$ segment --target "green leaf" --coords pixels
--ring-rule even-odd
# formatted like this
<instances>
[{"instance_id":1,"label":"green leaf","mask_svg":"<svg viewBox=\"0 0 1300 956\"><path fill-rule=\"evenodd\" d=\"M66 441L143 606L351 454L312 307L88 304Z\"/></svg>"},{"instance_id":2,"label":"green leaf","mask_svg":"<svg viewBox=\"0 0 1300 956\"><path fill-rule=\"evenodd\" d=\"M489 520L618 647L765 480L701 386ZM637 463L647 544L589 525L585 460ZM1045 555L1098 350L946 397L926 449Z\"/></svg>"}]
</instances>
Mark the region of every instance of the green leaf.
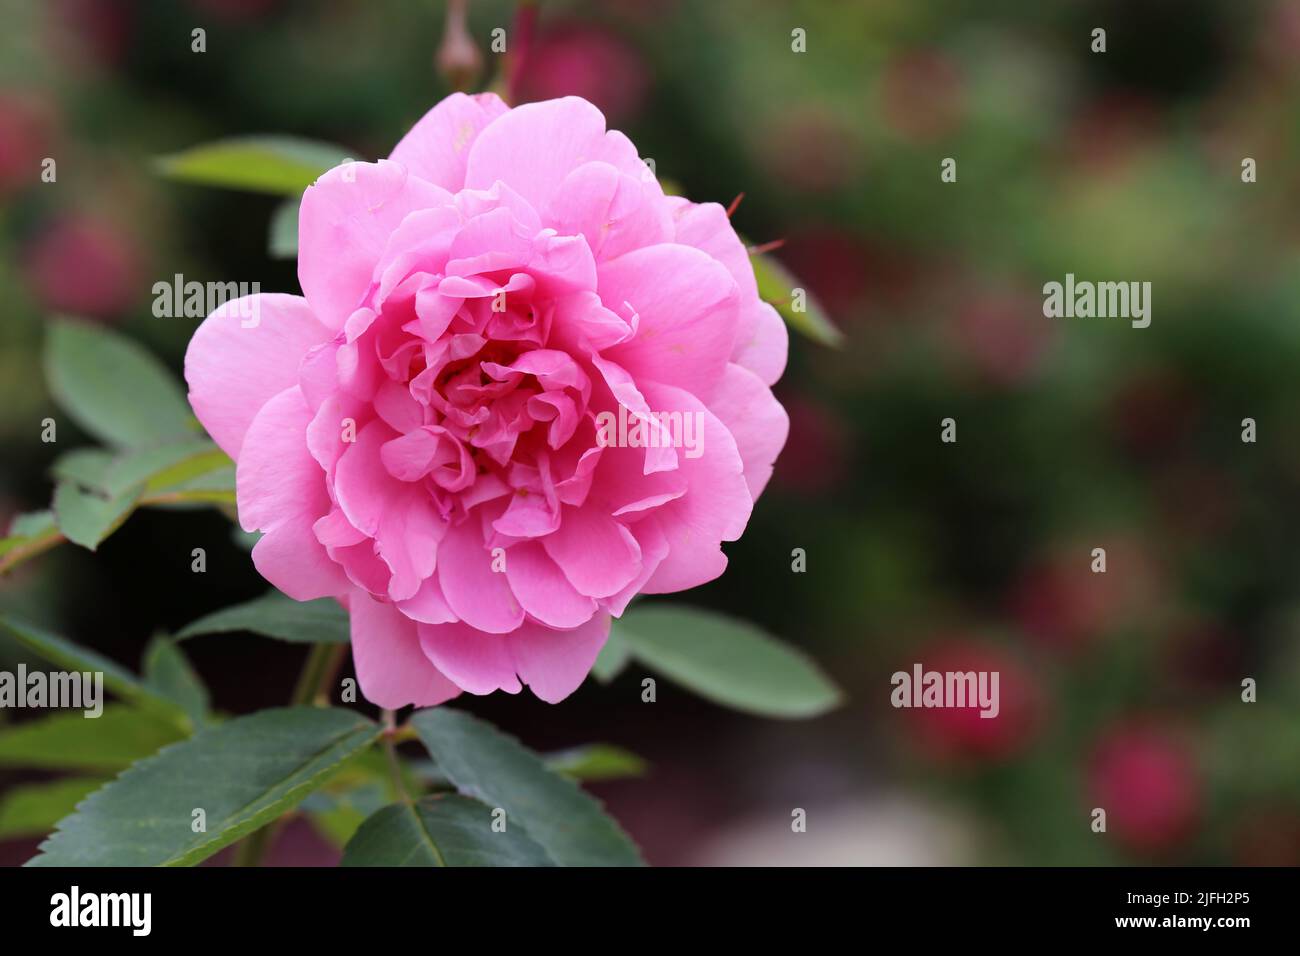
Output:
<instances>
[{"instance_id":1,"label":"green leaf","mask_svg":"<svg viewBox=\"0 0 1300 956\"><path fill-rule=\"evenodd\" d=\"M143 485L137 485L113 497L105 497L72 481L62 481L56 487L53 503L53 510L59 529L68 540L92 551L96 550L99 544L122 524L135 508L143 490Z\"/></svg>"},{"instance_id":2,"label":"green leaf","mask_svg":"<svg viewBox=\"0 0 1300 956\"><path fill-rule=\"evenodd\" d=\"M645 760L630 751L608 744L592 744L544 755L544 760L547 768L579 781L602 781L642 776L648 768Z\"/></svg>"},{"instance_id":3,"label":"green leaf","mask_svg":"<svg viewBox=\"0 0 1300 956\"><path fill-rule=\"evenodd\" d=\"M419 778L412 772L407 760L398 761L403 790L398 790L389 761L379 748L372 748L352 761L321 788L305 799L300 807L320 834L340 849L344 848L364 820L381 808L404 798L405 793L420 794L421 790Z\"/></svg>"},{"instance_id":4,"label":"green leaf","mask_svg":"<svg viewBox=\"0 0 1300 956\"><path fill-rule=\"evenodd\" d=\"M522 826L507 819L504 832L493 832L493 808L470 798L454 794L441 794L423 798L413 805L402 803L383 808L366 820L347 845L341 862L342 866L449 867L489 866L554 866L553 862L544 849L531 839Z\"/></svg>"},{"instance_id":5,"label":"green leaf","mask_svg":"<svg viewBox=\"0 0 1300 956\"><path fill-rule=\"evenodd\" d=\"M374 813L393 802L395 798L380 781L370 781L338 793L327 793L324 788L313 793L304 800L300 808L309 815L312 824L323 837L340 849L346 846L364 821Z\"/></svg>"},{"instance_id":6,"label":"green leaf","mask_svg":"<svg viewBox=\"0 0 1300 956\"><path fill-rule=\"evenodd\" d=\"M814 341L830 347L838 347L842 344L844 336L831 320L822 306L812 293L777 260L767 254L751 254L750 258L754 271L760 298L772 305L790 326ZM796 311L794 307L794 291L797 287L804 291L803 311Z\"/></svg>"},{"instance_id":7,"label":"green leaf","mask_svg":"<svg viewBox=\"0 0 1300 956\"><path fill-rule=\"evenodd\" d=\"M177 716L177 708L174 703L143 684L136 676L109 658L36 626L8 615L1 615L0 626L7 630L21 643L42 658L65 670L87 672L102 672L104 687L126 701L151 708L167 716Z\"/></svg>"},{"instance_id":8,"label":"green leaf","mask_svg":"<svg viewBox=\"0 0 1300 956\"><path fill-rule=\"evenodd\" d=\"M7 572L21 563L58 543L63 537L55 522L53 511L48 509L19 515L11 523L8 536L0 540L0 573Z\"/></svg>"},{"instance_id":9,"label":"green leaf","mask_svg":"<svg viewBox=\"0 0 1300 956\"><path fill-rule=\"evenodd\" d=\"M44 354L45 373L55 402L87 432L115 446L137 447L194 434L190 409L180 386L160 361L134 342L102 327L64 318L52 321Z\"/></svg>"},{"instance_id":10,"label":"green leaf","mask_svg":"<svg viewBox=\"0 0 1300 956\"><path fill-rule=\"evenodd\" d=\"M638 661L711 701L756 715L786 718L804 718L820 715L841 703L841 693L809 657L747 623L720 614L682 606L657 604L631 607L615 625Z\"/></svg>"},{"instance_id":11,"label":"green leaf","mask_svg":"<svg viewBox=\"0 0 1300 956\"><path fill-rule=\"evenodd\" d=\"M540 755L547 769L578 781L602 781L642 776L647 768L646 762L640 757L622 748L607 744L591 744ZM433 760L404 760L403 765L415 779L428 786L439 788L452 787L451 781Z\"/></svg>"},{"instance_id":12,"label":"green leaf","mask_svg":"<svg viewBox=\"0 0 1300 956\"><path fill-rule=\"evenodd\" d=\"M277 259L292 259L297 257L299 240L298 231L299 224L300 196L286 200L277 207L273 214L269 225L268 240L268 256Z\"/></svg>"},{"instance_id":13,"label":"green leaf","mask_svg":"<svg viewBox=\"0 0 1300 956\"><path fill-rule=\"evenodd\" d=\"M443 707L415 712L409 721L443 773L461 793L505 810L509 827L517 823L560 865L641 865L640 854L631 840L595 799L581 790L574 782L547 769L540 757L480 719L452 708Z\"/></svg>"},{"instance_id":14,"label":"green leaf","mask_svg":"<svg viewBox=\"0 0 1300 956\"><path fill-rule=\"evenodd\" d=\"M347 643L350 638L350 624L346 611L333 599L325 598L304 602L297 602L273 589L261 597L211 613L189 624L178 632L177 639L203 634L245 631L288 641L319 643Z\"/></svg>"},{"instance_id":15,"label":"green leaf","mask_svg":"<svg viewBox=\"0 0 1300 956\"><path fill-rule=\"evenodd\" d=\"M235 506L236 502L235 466L228 462L203 473L172 482L162 478L153 480L146 489L144 502L151 505L169 505L188 506L206 504Z\"/></svg>"},{"instance_id":16,"label":"green leaf","mask_svg":"<svg viewBox=\"0 0 1300 956\"><path fill-rule=\"evenodd\" d=\"M21 785L10 788L0 799L0 841L47 834L59 819L73 811L80 800L104 783L103 779L78 777L43 783Z\"/></svg>"},{"instance_id":17,"label":"green leaf","mask_svg":"<svg viewBox=\"0 0 1300 956\"><path fill-rule=\"evenodd\" d=\"M36 536L55 528L52 511L47 509L38 511L17 514L13 519L9 529L9 535L23 537Z\"/></svg>"},{"instance_id":18,"label":"green leaf","mask_svg":"<svg viewBox=\"0 0 1300 956\"><path fill-rule=\"evenodd\" d=\"M76 813L64 819L28 866L114 866L193 865L287 812L343 765L371 745L380 735L380 727L362 716L338 709L299 707L263 711L214 726L139 763L85 800ZM192 825L197 808L206 814L206 832L194 832Z\"/></svg>"},{"instance_id":19,"label":"green leaf","mask_svg":"<svg viewBox=\"0 0 1300 956\"><path fill-rule=\"evenodd\" d=\"M99 448L88 447L75 449L59 456L54 462L50 470L51 474L55 479L74 482L84 487L100 490L106 490L105 477L113 461L114 455L112 451Z\"/></svg>"},{"instance_id":20,"label":"green leaf","mask_svg":"<svg viewBox=\"0 0 1300 956\"><path fill-rule=\"evenodd\" d=\"M625 668L631 657L631 649L616 630L612 630L593 665L591 673L602 684L611 683Z\"/></svg>"},{"instance_id":21,"label":"green leaf","mask_svg":"<svg viewBox=\"0 0 1300 956\"><path fill-rule=\"evenodd\" d=\"M118 771L184 737L177 727L145 712L119 704L107 705L99 718L86 718L82 711L60 711L35 720L21 722L0 732L0 766L24 767L57 770Z\"/></svg>"},{"instance_id":22,"label":"green leaf","mask_svg":"<svg viewBox=\"0 0 1300 956\"><path fill-rule=\"evenodd\" d=\"M156 635L146 649L143 665L145 683L163 696L173 701L186 712L197 727L207 720L210 700L207 689L185 655L171 638L164 635Z\"/></svg>"},{"instance_id":23,"label":"green leaf","mask_svg":"<svg viewBox=\"0 0 1300 956\"><path fill-rule=\"evenodd\" d=\"M80 496L68 493L72 519L82 518L81 531L83 537L92 538L102 530L98 523L113 517L112 530L128 517L130 509L120 515L114 514L110 502L125 505L132 490L138 490L138 505L181 505L234 503L234 465L228 455L206 438L190 437L173 442L127 450L119 454L103 449L78 449L57 458L52 470L54 476L81 487L104 502L82 501Z\"/></svg>"},{"instance_id":24,"label":"green leaf","mask_svg":"<svg viewBox=\"0 0 1300 956\"><path fill-rule=\"evenodd\" d=\"M157 167L161 174L174 180L205 185L292 196L299 194L323 173L350 158L348 151L336 145L283 135L268 135L232 138L194 147L157 160Z\"/></svg>"},{"instance_id":25,"label":"green leaf","mask_svg":"<svg viewBox=\"0 0 1300 956\"><path fill-rule=\"evenodd\" d=\"M110 494L116 494L138 483L145 483L147 493L175 486L231 465L231 458L210 440L202 438L189 438L181 441L128 451L114 459L104 474L104 489Z\"/></svg>"}]
</instances>

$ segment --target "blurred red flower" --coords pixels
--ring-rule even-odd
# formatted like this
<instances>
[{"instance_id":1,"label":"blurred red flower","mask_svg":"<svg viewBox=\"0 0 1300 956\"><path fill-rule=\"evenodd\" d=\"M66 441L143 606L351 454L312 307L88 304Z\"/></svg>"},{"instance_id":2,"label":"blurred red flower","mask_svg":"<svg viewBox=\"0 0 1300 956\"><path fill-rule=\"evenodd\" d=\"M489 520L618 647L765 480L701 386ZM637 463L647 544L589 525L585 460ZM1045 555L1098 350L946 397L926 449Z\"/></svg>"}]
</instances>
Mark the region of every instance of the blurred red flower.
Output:
<instances>
[{"instance_id":1,"label":"blurred red flower","mask_svg":"<svg viewBox=\"0 0 1300 956\"><path fill-rule=\"evenodd\" d=\"M1093 174L1120 174L1127 170L1133 158L1157 138L1159 112L1144 98L1128 93L1115 93L1090 101L1073 117L1065 135L1063 155L1067 161L1084 168Z\"/></svg>"},{"instance_id":2,"label":"blurred red flower","mask_svg":"<svg viewBox=\"0 0 1300 956\"><path fill-rule=\"evenodd\" d=\"M1024 570L1012 585L1008 597L1009 613L1024 632L1040 644L1065 653L1077 653L1114 628L1135 617L1143 607L1155 603L1153 599L1160 589L1160 576L1151 555L1137 541L1101 534L1095 543L1083 541L1059 547ZM1093 572L1092 548L1103 547L1106 552L1106 572Z\"/></svg>"},{"instance_id":3,"label":"blurred red flower","mask_svg":"<svg viewBox=\"0 0 1300 956\"><path fill-rule=\"evenodd\" d=\"M778 110L769 123L764 125L758 135L762 141L753 152L770 176L784 186L807 192L827 192L846 187L858 170L860 150L842 118L832 110L820 109L813 104L799 103L796 108L784 107ZM782 144L780 149L768 148L774 143Z\"/></svg>"},{"instance_id":4,"label":"blurred red flower","mask_svg":"<svg viewBox=\"0 0 1300 956\"><path fill-rule=\"evenodd\" d=\"M52 133L52 121L47 111L33 99L14 92L0 92L0 197L40 182L42 159L49 155Z\"/></svg>"},{"instance_id":5,"label":"blurred red flower","mask_svg":"<svg viewBox=\"0 0 1300 956\"><path fill-rule=\"evenodd\" d=\"M33 242L25 255L25 273L34 295L45 309L97 318L113 318L128 309L141 295L142 271L140 254L134 241L127 233L109 222L79 214L71 214L52 222Z\"/></svg>"},{"instance_id":6,"label":"blurred red flower","mask_svg":"<svg viewBox=\"0 0 1300 956\"><path fill-rule=\"evenodd\" d=\"M948 341L960 350L960 359L987 381L1002 387L1019 385L1031 379L1059 334L1059 327L1043 318L1041 299L1024 290L986 289L974 292L957 308L954 335Z\"/></svg>"},{"instance_id":7,"label":"blurred red flower","mask_svg":"<svg viewBox=\"0 0 1300 956\"><path fill-rule=\"evenodd\" d=\"M1109 730L1095 743L1087 772L1087 792L1092 806L1105 809L1108 833L1126 848L1139 853L1159 853L1173 848L1188 837L1196 824L1200 808L1200 783L1192 754L1178 737L1170 731L1150 723L1136 722Z\"/></svg>"},{"instance_id":8,"label":"blurred red flower","mask_svg":"<svg viewBox=\"0 0 1300 956\"><path fill-rule=\"evenodd\" d=\"M519 80L520 102L545 100L571 95L579 96L596 105L605 115L612 127L627 120L640 110L649 87L650 77L640 56L626 41L608 29L587 24L569 22L553 26L538 33L532 49L527 52Z\"/></svg>"},{"instance_id":9,"label":"blurred red flower","mask_svg":"<svg viewBox=\"0 0 1300 956\"><path fill-rule=\"evenodd\" d=\"M1034 678L1021 661L1005 648L965 638L948 638L925 647L916 658L925 672L998 673L998 712L996 717L982 717L981 706L924 708L905 711L921 745L932 755L946 760L1001 761L1020 754L1031 741L1041 723L1043 701L1034 684Z\"/></svg>"}]
</instances>

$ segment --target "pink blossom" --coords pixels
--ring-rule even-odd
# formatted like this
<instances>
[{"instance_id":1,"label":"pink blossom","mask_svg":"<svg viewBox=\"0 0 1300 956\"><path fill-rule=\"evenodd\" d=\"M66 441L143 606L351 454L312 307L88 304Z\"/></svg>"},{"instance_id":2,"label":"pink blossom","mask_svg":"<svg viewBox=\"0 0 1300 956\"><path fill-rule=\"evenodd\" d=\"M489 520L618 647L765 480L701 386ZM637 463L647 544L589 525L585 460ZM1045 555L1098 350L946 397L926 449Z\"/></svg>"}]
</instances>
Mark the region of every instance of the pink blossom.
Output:
<instances>
[{"instance_id":1,"label":"pink blossom","mask_svg":"<svg viewBox=\"0 0 1300 956\"><path fill-rule=\"evenodd\" d=\"M0 91L0 197L41 183L42 159L49 155L52 143L53 123L51 113L45 104L23 95L7 91Z\"/></svg>"},{"instance_id":2,"label":"pink blossom","mask_svg":"<svg viewBox=\"0 0 1300 956\"><path fill-rule=\"evenodd\" d=\"M1184 841L1193 832L1200 813L1201 785L1193 754L1178 736L1148 719L1109 729L1096 744L1087 770L1089 804L1107 809L1109 831L1127 849L1148 853L1167 851Z\"/></svg>"},{"instance_id":3,"label":"pink blossom","mask_svg":"<svg viewBox=\"0 0 1300 956\"><path fill-rule=\"evenodd\" d=\"M52 222L35 238L24 257L25 274L36 298L48 311L65 312L102 319L115 318L128 310L141 295L143 270L140 251L133 237L112 222L80 214L68 214Z\"/></svg>"},{"instance_id":4,"label":"pink blossom","mask_svg":"<svg viewBox=\"0 0 1300 956\"><path fill-rule=\"evenodd\" d=\"M544 99L566 95L577 95L592 101L613 121L621 121L633 116L639 111L650 86L649 76L638 52L615 33L604 28L575 22L552 26L537 37L535 48L527 54L521 77L521 94L526 99Z\"/></svg>"},{"instance_id":5,"label":"pink blossom","mask_svg":"<svg viewBox=\"0 0 1300 956\"><path fill-rule=\"evenodd\" d=\"M727 565L720 543L739 538L787 435L788 418L769 390L786 365L787 334L774 309L759 300L749 259L721 206L667 197L628 139L582 98L564 98L508 109L496 96L454 94L411 128L387 160L335 167L306 191L301 207L299 273L304 296L264 294L217 309L196 331L185 360L192 407L215 441L236 459L239 515L245 529L265 532L252 554L260 573L295 600L335 596L351 610L354 661L365 696L383 707L436 704L461 693L518 692L525 683L544 701L559 702L583 681L616 618L636 594L680 591L715 579ZM596 422L621 408L650 435L659 416L692 416L702 427L696 452L662 440L647 448L603 442Z\"/></svg>"}]
</instances>

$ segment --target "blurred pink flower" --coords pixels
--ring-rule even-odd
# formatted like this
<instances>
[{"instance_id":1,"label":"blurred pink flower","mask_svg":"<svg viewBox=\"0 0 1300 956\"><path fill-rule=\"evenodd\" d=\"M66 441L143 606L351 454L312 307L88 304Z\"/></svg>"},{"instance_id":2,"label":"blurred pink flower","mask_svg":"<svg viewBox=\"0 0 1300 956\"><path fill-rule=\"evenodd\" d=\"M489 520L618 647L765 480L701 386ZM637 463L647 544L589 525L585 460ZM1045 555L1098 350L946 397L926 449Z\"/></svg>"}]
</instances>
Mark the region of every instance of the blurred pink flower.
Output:
<instances>
[{"instance_id":1,"label":"blurred pink flower","mask_svg":"<svg viewBox=\"0 0 1300 956\"><path fill-rule=\"evenodd\" d=\"M582 97L595 105L613 122L623 122L635 115L641 108L649 88L650 77L640 56L627 42L609 29L588 24L571 22L560 24L538 32L526 57L519 80L520 98L526 101L543 100L572 95Z\"/></svg>"},{"instance_id":2,"label":"blurred pink flower","mask_svg":"<svg viewBox=\"0 0 1300 956\"><path fill-rule=\"evenodd\" d=\"M544 701L560 701L582 682L617 617L636 594L679 591L714 579L727 565L720 544L740 537L786 437L788 417L769 391L786 364L787 335L779 315L759 299L749 259L721 206L666 197L630 141L584 99L565 98L508 109L496 96L454 94L437 105L403 138L387 161L340 165L308 189L301 204L299 278L306 297L260 294L214 311L196 332L185 360L192 407L216 442L236 459L239 514L244 528L266 532L252 552L258 571L295 600L337 596L351 610L353 658L365 696L383 707L436 704L460 693L518 692L525 683ZM605 428L614 417L628 422L627 439Z\"/></svg>"},{"instance_id":3,"label":"blurred pink flower","mask_svg":"<svg viewBox=\"0 0 1300 956\"><path fill-rule=\"evenodd\" d=\"M51 44L61 52L66 61L78 67L86 63L92 67L113 68L122 61L129 47L137 11L135 0L58 0L50 6L58 14L51 18Z\"/></svg>"},{"instance_id":4,"label":"blurred pink flower","mask_svg":"<svg viewBox=\"0 0 1300 956\"><path fill-rule=\"evenodd\" d=\"M1089 806L1106 810L1107 833L1126 848L1139 853L1156 853L1169 850L1187 838L1193 830L1200 812L1200 782L1192 755L1177 735L1153 723L1137 722L1109 729L1094 746L1086 775Z\"/></svg>"},{"instance_id":5,"label":"blurred pink flower","mask_svg":"<svg viewBox=\"0 0 1300 956\"><path fill-rule=\"evenodd\" d=\"M795 107L784 105L776 111L771 122L752 134L755 140L753 152L772 177L795 189L810 192L824 192L842 188L850 182L858 170L860 150L841 117L832 111L819 109L807 104L799 104ZM780 148L772 148L772 144L780 144Z\"/></svg>"},{"instance_id":6,"label":"blurred pink flower","mask_svg":"<svg viewBox=\"0 0 1300 956\"><path fill-rule=\"evenodd\" d=\"M51 154L51 119L46 110L37 102L21 94L6 91L0 93L0 197L40 183L43 159Z\"/></svg>"},{"instance_id":7,"label":"blurred pink flower","mask_svg":"<svg viewBox=\"0 0 1300 956\"><path fill-rule=\"evenodd\" d=\"M140 253L133 238L115 224L86 215L69 214L49 224L34 240L25 255L25 273L34 294L45 310L105 319L118 316L139 300L143 292L143 267Z\"/></svg>"},{"instance_id":8,"label":"blurred pink flower","mask_svg":"<svg viewBox=\"0 0 1300 956\"><path fill-rule=\"evenodd\" d=\"M1071 120L1066 132L1062 151L1065 161L1086 168L1091 175L1107 174L1118 175L1126 171L1134 158L1154 140L1158 130L1159 114L1151 103L1141 97L1128 93L1116 93L1087 102Z\"/></svg>"},{"instance_id":9,"label":"blurred pink flower","mask_svg":"<svg viewBox=\"0 0 1300 956\"><path fill-rule=\"evenodd\" d=\"M1022 752L1032 739L1041 723L1043 701L1034 689L1032 677L1020 660L1005 648L963 637L943 639L922 648L915 657L925 671L967 673L998 673L998 713L996 717L983 717L978 702L965 707L941 707L901 711L909 716L920 743L932 754L946 760L967 761L998 761L1008 759Z\"/></svg>"},{"instance_id":10,"label":"blurred pink flower","mask_svg":"<svg viewBox=\"0 0 1300 956\"><path fill-rule=\"evenodd\" d=\"M1008 597L1009 612L1021 629L1039 644L1066 654L1079 653L1112 630L1135 618L1142 610L1158 603L1162 577L1154 560L1134 538L1100 535L1095 542L1079 541L1057 547L1054 551L1027 566L1012 584ZM1106 550L1106 572L1093 572L1091 551L1096 546Z\"/></svg>"},{"instance_id":11,"label":"blurred pink flower","mask_svg":"<svg viewBox=\"0 0 1300 956\"><path fill-rule=\"evenodd\" d=\"M945 340L958 350L960 359L988 382L1004 388L1025 384L1038 372L1051 347L1058 337L1058 327L1043 320L1041 299L1024 290L1014 289L986 289L974 291L956 307L954 334Z\"/></svg>"}]
</instances>

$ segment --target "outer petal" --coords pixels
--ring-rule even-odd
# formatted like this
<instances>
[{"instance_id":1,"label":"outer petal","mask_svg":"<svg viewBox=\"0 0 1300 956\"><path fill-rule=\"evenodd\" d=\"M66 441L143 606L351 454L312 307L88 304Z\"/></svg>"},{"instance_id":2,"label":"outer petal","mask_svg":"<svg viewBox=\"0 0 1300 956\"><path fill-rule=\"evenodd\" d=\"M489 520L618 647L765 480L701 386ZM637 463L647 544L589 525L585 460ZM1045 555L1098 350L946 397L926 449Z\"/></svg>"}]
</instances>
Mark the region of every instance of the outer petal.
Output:
<instances>
[{"instance_id":1,"label":"outer petal","mask_svg":"<svg viewBox=\"0 0 1300 956\"><path fill-rule=\"evenodd\" d=\"M297 382L299 363L311 348L330 338L333 333L315 318L304 297L279 294L260 294L230 301L209 315L195 332L187 349L184 368L191 407L214 441L236 460L247 429L265 402Z\"/></svg>"},{"instance_id":2,"label":"outer petal","mask_svg":"<svg viewBox=\"0 0 1300 956\"><path fill-rule=\"evenodd\" d=\"M541 210L566 176L581 163L595 158L605 134L605 118L595 106L577 96L521 105L511 110L484 129L470 148L464 186L473 189L488 189L498 180L504 181L536 209Z\"/></svg>"},{"instance_id":3,"label":"outer petal","mask_svg":"<svg viewBox=\"0 0 1300 956\"><path fill-rule=\"evenodd\" d=\"M483 129L494 120L508 111L508 107L493 92L470 95L458 92L445 98L431 109L410 129L393 150L390 159L406 166L413 174L453 192L459 191L465 185L465 171L470 148Z\"/></svg>"},{"instance_id":4,"label":"outer petal","mask_svg":"<svg viewBox=\"0 0 1300 956\"><path fill-rule=\"evenodd\" d=\"M545 552L541 545L530 542L520 542L507 551L507 576L511 589L527 613L547 626L563 628L575 627L588 621L596 610L596 600L579 593L569 582L556 564Z\"/></svg>"},{"instance_id":5,"label":"outer petal","mask_svg":"<svg viewBox=\"0 0 1300 956\"><path fill-rule=\"evenodd\" d=\"M421 650L415 623L404 616L391 604L377 601L360 590L352 592L349 601L353 657L359 683L367 699L385 709L395 709L410 704L423 707L442 703L458 695L461 689L447 679L428 659Z\"/></svg>"},{"instance_id":6,"label":"outer petal","mask_svg":"<svg viewBox=\"0 0 1300 956\"><path fill-rule=\"evenodd\" d=\"M784 371L788 350L788 333L783 322L773 308L759 298L752 264L723 207L715 203L696 204L682 199L673 198L668 201L674 208L676 241L700 249L722 264L735 280L740 292L740 316L737 338L730 356L732 360L755 372L765 385L772 385Z\"/></svg>"},{"instance_id":7,"label":"outer petal","mask_svg":"<svg viewBox=\"0 0 1300 956\"><path fill-rule=\"evenodd\" d=\"M587 623L573 630L559 631L528 622L506 637L519 676L539 698L549 703L558 703L578 688L585 678L608 637L610 622L609 616L603 613L596 615Z\"/></svg>"},{"instance_id":8,"label":"outer petal","mask_svg":"<svg viewBox=\"0 0 1300 956\"><path fill-rule=\"evenodd\" d=\"M351 587L341 568L331 560L314 533L312 525L331 510L323 472L306 447L305 430L311 414L299 388L293 385L268 401L249 427L237 467L236 478L240 521L246 531L261 530L267 532L253 550L254 565L271 583L297 601L346 593Z\"/></svg>"},{"instance_id":9,"label":"outer petal","mask_svg":"<svg viewBox=\"0 0 1300 956\"><path fill-rule=\"evenodd\" d=\"M461 622L445 624L418 625L421 648L428 659L465 691L478 695L485 695L499 689L513 694L521 691L521 684L516 676L514 662L509 650L506 636L479 631Z\"/></svg>"},{"instance_id":10,"label":"outer petal","mask_svg":"<svg viewBox=\"0 0 1300 956\"><path fill-rule=\"evenodd\" d=\"M742 307L741 320L732 356L733 361L754 372L764 384L772 385L780 378L785 368L788 355L789 335L785 323L773 307L765 302L757 301Z\"/></svg>"},{"instance_id":11,"label":"outer petal","mask_svg":"<svg viewBox=\"0 0 1300 956\"><path fill-rule=\"evenodd\" d=\"M639 325L633 338L608 350L605 356L624 367L638 380L645 378L681 387L703 398L709 397L723 373L736 339L738 316L738 292L734 280L723 266L701 251L685 245L669 243L641 248L602 265L598 269L599 293L607 308L627 303L639 316Z\"/></svg>"},{"instance_id":12,"label":"outer petal","mask_svg":"<svg viewBox=\"0 0 1300 956\"><path fill-rule=\"evenodd\" d=\"M427 181L409 174L404 166L383 159L377 163L346 163L325 173L304 194L300 208L298 276L307 299L322 322L334 331L341 330L349 316L360 306L371 286L374 272L394 231L410 212L451 203L451 194Z\"/></svg>"},{"instance_id":13,"label":"outer petal","mask_svg":"<svg viewBox=\"0 0 1300 956\"><path fill-rule=\"evenodd\" d=\"M248 430L236 472L237 498L240 522L245 531L270 531L293 515L314 513L312 521L325 515L330 509L323 471L307 449L305 433L311 414L298 387L292 386L282 391L265 404Z\"/></svg>"},{"instance_id":14,"label":"outer petal","mask_svg":"<svg viewBox=\"0 0 1300 956\"><path fill-rule=\"evenodd\" d=\"M663 505L654 512L668 541L670 550L643 589L648 593L664 593L696 587L720 575L727 565L719 547L720 541L736 540L743 531L752 510L752 500L743 473L744 466L732 435L719 420L692 396L678 389L646 381L642 386L652 409L670 408L702 415L702 455L695 458L680 455L680 470L688 482L687 493Z\"/></svg>"},{"instance_id":15,"label":"outer petal","mask_svg":"<svg viewBox=\"0 0 1300 956\"><path fill-rule=\"evenodd\" d=\"M543 546L550 557L561 569L568 580L579 593L594 597L604 597L618 592L634 579L641 568L641 556L638 542L624 524L589 505L581 508L564 508L559 529L543 539Z\"/></svg>"},{"instance_id":16,"label":"outer petal","mask_svg":"<svg viewBox=\"0 0 1300 956\"><path fill-rule=\"evenodd\" d=\"M735 363L730 363L720 385L710 404L710 409L730 432L735 441L744 466L744 474L752 499L757 500L771 476L774 463L785 443L789 430L789 417L770 390L755 373Z\"/></svg>"},{"instance_id":17,"label":"outer petal","mask_svg":"<svg viewBox=\"0 0 1300 956\"><path fill-rule=\"evenodd\" d=\"M352 586L342 568L331 559L314 534L310 519L300 516L295 516L261 538L250 553L254 564L260 574L281 591L295 600L306 601L324 597L335 597L347 591Z\"/></svg>"},{"instance_id":18,"label":"outer petal","mask_svg":"<svg viewBox=\"0 0 1300 956\"><path fill-rule=\"evenodd\" d=\"M566 176L551 200L547 223L564 235L583 234L597 261L612 259L636 248L672 241L673 229L670 213L657 188L641 180L620 172L607 162L587 162Z\"/></svg>"}]
</instances>

